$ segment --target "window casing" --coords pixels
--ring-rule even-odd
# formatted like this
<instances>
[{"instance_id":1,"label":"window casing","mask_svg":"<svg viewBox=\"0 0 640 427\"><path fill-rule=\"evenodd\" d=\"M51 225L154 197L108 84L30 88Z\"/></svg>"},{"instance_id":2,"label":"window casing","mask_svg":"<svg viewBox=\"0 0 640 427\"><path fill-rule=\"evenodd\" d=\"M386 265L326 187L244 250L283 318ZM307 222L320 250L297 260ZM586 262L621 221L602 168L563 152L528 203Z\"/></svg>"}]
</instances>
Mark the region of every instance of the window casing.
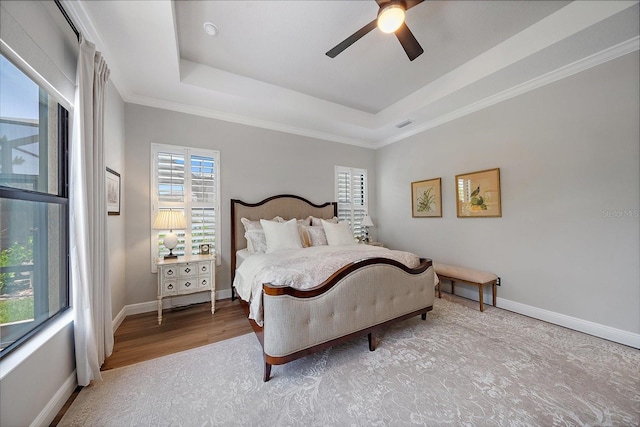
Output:
<instances>
[{"instance_id":1,"label":"window casing","mask_svg":"<svg viewBox=\"0 0 640 427\"><path fill-rule=\"evenodd\" d=\"M199 254L200 244L207 243L214 249L218 260L220 251L219 232L220 223L219 218L219 188L220 156L218 151L159 144L152 144L152 171L151 178L152 198L151 223L152 225L158 212L165 209L177 210L183 213L187 225L185 230L172 230L178 237L178 244L173 253L180 256ZM152 272L156 271L155 260L169 253L162 243L164 235L168 230L152 230L151 237Z\"/></svg>"},{"instance_id":2,"label":"window casing","mask_svg":"<svg viewBox=\"0 0 640 427\"><path fill-rule=\"evenodd\" d=\"M4 56L0 55L0 157L0 359L18 347L69 307L68 180L69 114L49 92L37 84Z\"/></svg>"},{"instance_id":3,"label":"window casing","mask_svg":"<svg viewBox=\"0 0 640 427\"><path fill-rule=\"evenodd\" d=\"M363 219L368 213L368 195L367 170L339 166L335 166L335 199L338 204L338 217L340 221L347 221L352 229L355 238L364 238L364 229L361 224Z\"/></svg>"}]
</instances>

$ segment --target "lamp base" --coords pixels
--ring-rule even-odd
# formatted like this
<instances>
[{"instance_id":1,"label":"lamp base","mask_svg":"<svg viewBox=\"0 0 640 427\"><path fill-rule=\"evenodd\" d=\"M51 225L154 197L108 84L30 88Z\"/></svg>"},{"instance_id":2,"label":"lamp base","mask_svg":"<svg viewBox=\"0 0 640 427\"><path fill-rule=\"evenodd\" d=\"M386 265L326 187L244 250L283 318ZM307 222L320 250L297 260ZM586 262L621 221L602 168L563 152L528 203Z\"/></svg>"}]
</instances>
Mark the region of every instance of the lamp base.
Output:
<instances>
[{"instance_id":1,"label":"lamp base","mask_svg":"<svg viewBox=\"0 0 640 427\"><path fill-rule=\"evenodd\" d=\"M178 256L174 254L170 254L172 253L169 254L164 256L164 259L173 259L178 258Z\"/></svg>"}]
</instances>

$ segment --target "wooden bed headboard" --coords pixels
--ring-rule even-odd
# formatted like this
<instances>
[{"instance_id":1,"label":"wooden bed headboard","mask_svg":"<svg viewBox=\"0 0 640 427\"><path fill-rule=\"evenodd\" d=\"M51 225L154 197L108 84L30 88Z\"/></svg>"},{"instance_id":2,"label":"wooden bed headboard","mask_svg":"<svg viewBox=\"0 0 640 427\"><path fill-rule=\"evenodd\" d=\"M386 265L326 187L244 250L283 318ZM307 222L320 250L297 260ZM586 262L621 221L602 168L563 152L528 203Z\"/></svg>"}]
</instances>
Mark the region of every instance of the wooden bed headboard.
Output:
<instances>
[{"instance_id":1,"label":"wooden bed headboard","mask_svg":"<svg viewBox=\"0 0 640 427\"><path fill-rule=\"evenodd\" d=\"M231 275L232 281L235 276L236 262L236 251L246 248L246 240L244 236L244 227L240 220L242 217L252 220L267 219L271 219L276 216L280 216L286 220L294 218L300 219L304 219L310 216L328 219L337 216L337 202L329 202L319 205L313 203L302 197L293 195L277 195L265 199L257 203L249 203L236 199L231 199Z\"/></svg>"}]
</instances>

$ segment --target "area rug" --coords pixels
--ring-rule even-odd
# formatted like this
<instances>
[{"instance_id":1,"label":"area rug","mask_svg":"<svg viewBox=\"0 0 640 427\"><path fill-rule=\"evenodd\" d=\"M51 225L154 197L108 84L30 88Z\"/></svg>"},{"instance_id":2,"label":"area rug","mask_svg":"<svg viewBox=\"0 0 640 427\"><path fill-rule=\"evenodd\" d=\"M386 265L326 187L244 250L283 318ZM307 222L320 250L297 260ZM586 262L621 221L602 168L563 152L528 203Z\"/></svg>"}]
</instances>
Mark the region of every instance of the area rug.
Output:
<instances>
[{"instance_id":1,"label":"area rug","mask_svg":"<svg viewBox=\"0 0 640 427\"><path fill-rule=\"evenodd\" d=\"M418 317L395 325L380 334L377 350L370 353L364 337L282 366L274 366L270 382L262 383L263 365L261 348L255 335L251 334L103 373L104 379L83 389L60 422L61 426L401 426L407 425L448 426L634 426L640 425L640 351L493 307L488 307L483 313L452 301L438 300L424 322Z\"/></svg>"}]
</instances>

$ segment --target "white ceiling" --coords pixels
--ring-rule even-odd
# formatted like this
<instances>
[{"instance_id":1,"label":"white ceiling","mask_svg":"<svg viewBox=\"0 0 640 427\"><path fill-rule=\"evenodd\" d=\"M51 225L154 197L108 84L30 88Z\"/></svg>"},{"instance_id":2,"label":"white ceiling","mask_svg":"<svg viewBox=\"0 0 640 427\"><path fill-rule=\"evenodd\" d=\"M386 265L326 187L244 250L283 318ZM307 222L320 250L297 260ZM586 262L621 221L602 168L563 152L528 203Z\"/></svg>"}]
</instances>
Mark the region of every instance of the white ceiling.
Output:
<instances>
[{"instance_id":1,"label":"white ceiling","mask_svg":"<svg viewBox=\"0 0 640 427\"><path fill-rule=\"evenodd\" d=\"M630 52L639 49L639 1L426 1L407 11L407 24L426 52L411 63L396 38L374 30L332 60L324 53L376 17L378 7L374 0L344 1L105 1L62 1L81 31L101 49L111 69L111 78L125 101L345 143L377 148ZM220 32L212 38L203 31L204 21L215 22ZM400 129L396 125L407 120L413 123Z\"/></svg>"}]
</instances>

